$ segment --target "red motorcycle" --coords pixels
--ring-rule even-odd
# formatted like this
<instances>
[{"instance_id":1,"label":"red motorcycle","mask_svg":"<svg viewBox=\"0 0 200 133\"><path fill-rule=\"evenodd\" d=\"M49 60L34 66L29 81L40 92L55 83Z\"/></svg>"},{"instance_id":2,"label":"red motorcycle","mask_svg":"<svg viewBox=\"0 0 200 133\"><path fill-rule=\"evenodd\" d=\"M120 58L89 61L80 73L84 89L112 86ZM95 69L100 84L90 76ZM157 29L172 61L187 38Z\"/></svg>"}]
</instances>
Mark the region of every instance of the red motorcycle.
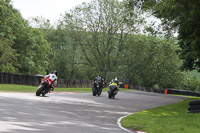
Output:
<instances>
[{"instance_id":1,"label":"red motorcycle","mask_svg":"<svg viewBox=\"0 0 200 133\"><path fill-rule=\"evenodd\" d=\"M36 96L40 96L42 93L42 96L44 96L51 91L53 90L55 89L53 89L55 85L54 84L55 81L56 83L57 77L55 74L50 74L44 77L46 78L42 80L41 83L37 89L36 94Z\"/></svg>"}]
</instances>

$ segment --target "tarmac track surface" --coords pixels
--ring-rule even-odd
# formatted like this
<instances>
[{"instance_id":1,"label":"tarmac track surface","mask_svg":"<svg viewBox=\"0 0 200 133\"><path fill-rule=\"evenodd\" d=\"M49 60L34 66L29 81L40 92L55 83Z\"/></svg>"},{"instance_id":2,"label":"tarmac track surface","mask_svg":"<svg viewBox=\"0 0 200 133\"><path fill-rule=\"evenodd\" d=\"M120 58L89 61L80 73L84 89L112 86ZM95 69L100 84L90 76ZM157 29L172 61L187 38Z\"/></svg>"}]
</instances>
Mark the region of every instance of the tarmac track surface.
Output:
<instances>
[{"instance_id":1,"label":"tarmac track surface","mask_svg":"<svg viewBox=\"0 0 200 133\"><path fill-rule=\"evenodd\" d=\"M174 103L183 99L184 98L168 95L151 93L135 91L129 91L127 92L119 92L115 99L108 99L107 93L102 93L101 97L95 97L90 93L69 93L65 92L61 93L50 93L45 97L41 97L35 96L35 93L0 93L0 133L125 133L127 132L118 127L116 123L118 118L127 115L140 111L147 109Z\"/></svg>"}]
</instances>

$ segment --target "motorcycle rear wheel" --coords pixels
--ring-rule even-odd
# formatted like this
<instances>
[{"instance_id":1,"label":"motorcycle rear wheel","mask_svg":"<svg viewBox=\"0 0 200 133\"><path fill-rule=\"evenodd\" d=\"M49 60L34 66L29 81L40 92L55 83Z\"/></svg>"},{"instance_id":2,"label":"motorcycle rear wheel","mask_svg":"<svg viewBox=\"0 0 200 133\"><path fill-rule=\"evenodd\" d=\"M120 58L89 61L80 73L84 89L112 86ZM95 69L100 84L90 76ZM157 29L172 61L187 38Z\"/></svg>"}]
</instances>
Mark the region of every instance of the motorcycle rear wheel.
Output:
<instances>
[{"instance_id":1,"label":"motorcycle rear wheel","mask_svg":"<svg viewBox=\"0 0 200 133\"><path fill-rule=\"evenodd\" d=\"M108 98L111 99L113 95L110 93L109 95L108 93Z\"/></svg>"}]
</instances>

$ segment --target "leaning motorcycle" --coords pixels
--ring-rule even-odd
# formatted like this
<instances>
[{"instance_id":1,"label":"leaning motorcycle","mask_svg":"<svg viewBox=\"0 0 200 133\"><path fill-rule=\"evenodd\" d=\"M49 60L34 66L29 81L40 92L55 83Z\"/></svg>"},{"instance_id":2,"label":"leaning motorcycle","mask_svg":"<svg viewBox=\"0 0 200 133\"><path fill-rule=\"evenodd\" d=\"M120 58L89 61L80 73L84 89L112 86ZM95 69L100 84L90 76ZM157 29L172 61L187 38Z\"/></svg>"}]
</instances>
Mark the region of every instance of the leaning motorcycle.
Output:
<instances>
[{"instance_id":1,"label":"leaning motorcycle","mask_svg":"<svg viewBox=\"0 0 200 133\"><path fill-rule=\"evenodd\" d=\"M102 92L102 89L100 85L99 86L100 82L99 84L96 80L93 84L92 90L93 96L97 96L96 95L100 96Z\"/></svg>"},{"instance_id":2,"label":"leaning motorcycle","mask_svg":"<svg viewBox=\"0 0 200 133\"><path fill-rule=\"evenodd\" d=\"M117 83L113 83L109 85L108 96L109 99L114 99L117 94L119 90Z\"/></svg>"},{"instance_id":3,"label":"leaning motorcycle","mask_svg":"<svg viewBox=\"0 0 200 133\"><path fill-rule=\"evenodd\" d=\"M51 83L52 82L48 81L48 79L44 80L42 80L41 83L37 89L36 94L36 96L40 96L42 93L42 96L45 96L45 94L49 93L51 89L50 85L51 87Z\"/></svg>"}]
</instances>

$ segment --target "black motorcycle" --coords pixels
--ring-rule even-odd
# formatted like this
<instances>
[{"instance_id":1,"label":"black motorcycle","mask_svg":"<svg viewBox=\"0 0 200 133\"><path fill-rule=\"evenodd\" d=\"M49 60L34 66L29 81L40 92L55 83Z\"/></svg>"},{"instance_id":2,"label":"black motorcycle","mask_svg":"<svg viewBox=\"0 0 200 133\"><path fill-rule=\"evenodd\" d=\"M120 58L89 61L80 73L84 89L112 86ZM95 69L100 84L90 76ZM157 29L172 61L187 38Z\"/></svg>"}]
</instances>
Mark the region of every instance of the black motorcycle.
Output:
<instances>
[{"instance_id":1,"label":"black motorcycle","mask_svg":"<svg viewBox=\"0 0 200 133\"><path fill-rule=\"evenodd\" d=\"M102 83L98 83L96 80L93 84L92 90L93 96L97 96L96 95L100 96L102 92L102 88L100 84Z\"/></svg>"},{"instance_id":2,"label":"black motorcycle","mask_svg":"<svg viewBox=\"0 0 200 133\"><path fill-rule=\"evenodd\" d=\"M110 84L112 85L109 85L108 98L110 99L114 99L117 94L119 90L118 86L114 84Z\"/></svg>"},{"instance_id":3,"label":"black motorcycle","mask_svg":"<svg viewBox=\"0 0 200 133\"><path fill-rule=\"evenodd\" d=\"M36 94L36 96L40 96L42 93L42 96L46 96L44 95L48 93L51 91L51 86L50 88L51 85L48 80L42 80L40 85L37 89Z\"/></svg>"}]
</instances>

